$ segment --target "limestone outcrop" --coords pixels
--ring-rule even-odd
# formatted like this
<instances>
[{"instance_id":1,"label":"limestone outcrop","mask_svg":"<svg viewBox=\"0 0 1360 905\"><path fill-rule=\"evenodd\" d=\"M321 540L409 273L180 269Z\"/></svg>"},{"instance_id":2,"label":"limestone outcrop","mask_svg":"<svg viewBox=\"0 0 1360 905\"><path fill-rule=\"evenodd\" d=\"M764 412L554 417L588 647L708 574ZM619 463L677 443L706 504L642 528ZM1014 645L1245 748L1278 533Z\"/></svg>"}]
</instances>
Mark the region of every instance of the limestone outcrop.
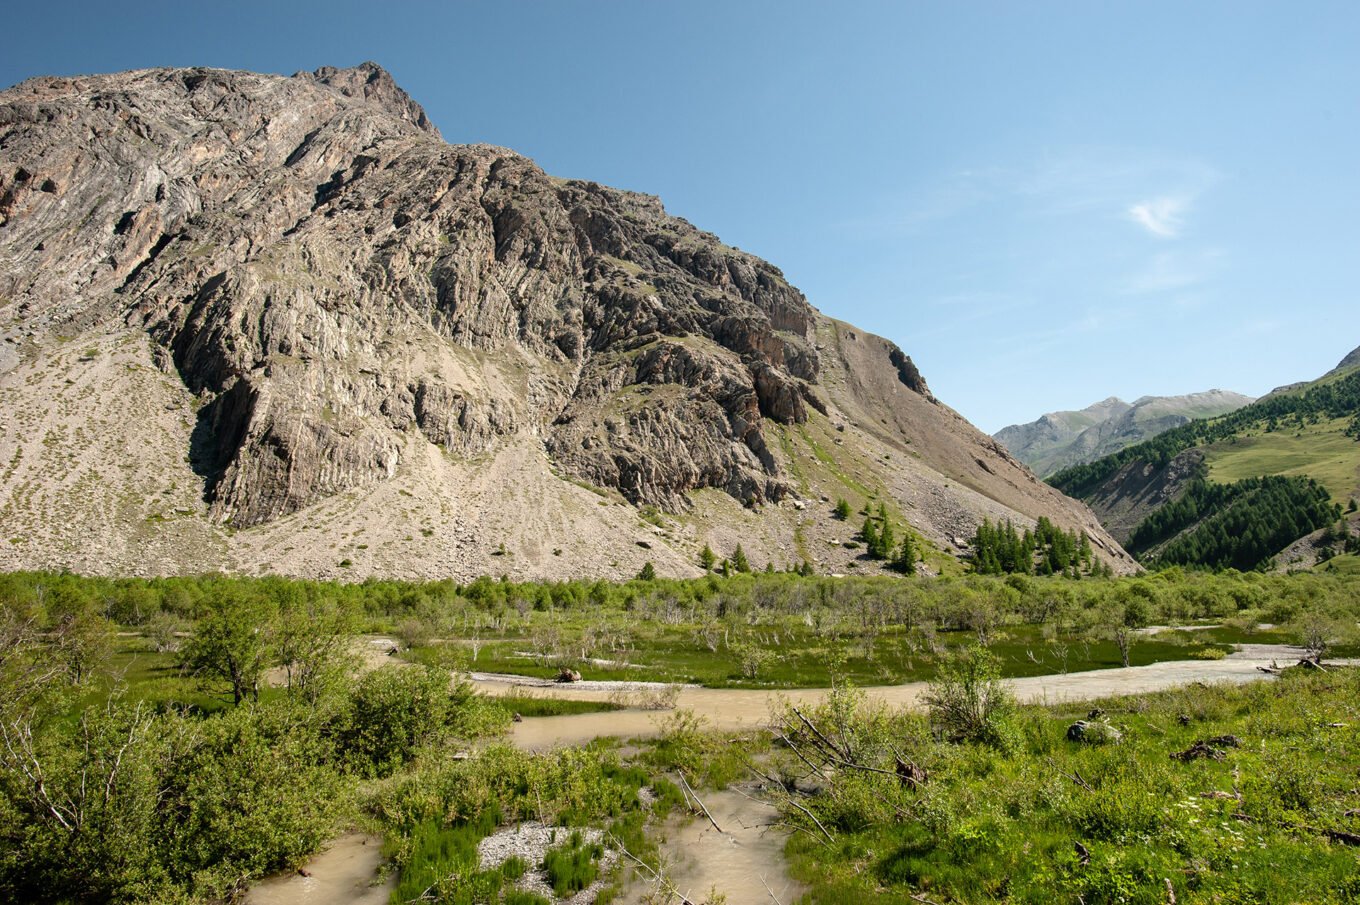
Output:
<instances>
[{"instance_id":1,"label":"limestone outcrop","mask_svg":"<svg viewBox=\"0 0 1360 905\"><path fill-rule=\"evenodd\" d=\"M712 488L756 509L805 493L787 458L788 433L813 419L843 418L847 405L893 405L858 368L826 342L835 329L776 268L667 213L657 198L549 176L527 158L501 147L446 144L423 111L379 66L369 64L284 77L205 69L156 69L101 76L31 79L0 94L0 387L37 410L36 377L68 337L142 337L157 368L183 391L192 415L187 440L178 452L195 476L208 525L235 530L270 525L325 501L367 492L422 464L430 447L457 464L494 459L509 449L536 445L557 475L675 515L691 510L693 492ZM1043 514L1097 531L1081 507L1043 490L969 427L950 443L978 446L953 456L985 484L1002 473L1004 488L973 490L1023 518ZM906 353L876 337L873 366L894 378L888 395L909 394L953 425ZM23 470L34 482L56 463L30 457ZM98 530L116 533L121 516L111 513ZM25 445L16 433L1 454Z\"/></svg>"}]
</instances>

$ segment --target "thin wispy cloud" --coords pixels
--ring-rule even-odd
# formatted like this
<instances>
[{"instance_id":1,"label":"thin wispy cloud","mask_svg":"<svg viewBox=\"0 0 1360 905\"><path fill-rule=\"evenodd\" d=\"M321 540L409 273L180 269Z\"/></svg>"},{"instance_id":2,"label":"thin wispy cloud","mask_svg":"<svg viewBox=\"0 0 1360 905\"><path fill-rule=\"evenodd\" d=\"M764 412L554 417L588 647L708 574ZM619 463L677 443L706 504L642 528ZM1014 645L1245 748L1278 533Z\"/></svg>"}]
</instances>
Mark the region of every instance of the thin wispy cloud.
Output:
<instances>
[{"instance_id":1,"label":"thin wispy cloud","mask_svg":"<svg viewBox=\"0 0 1360 905\"><path fill-rule=\"evenodd\" d=\"M1190 252L1162 252L1155 255L1140 269L1124 279L1122 289L1127 294L1157 294L1173 292L1181 293L1203 285L1221 270L1227 254L1222 249L1207 249Z\"/></svg>"},{"instance_id":2,"label":"thin wispy cloud","mask_svg":"<svg viewBox=\"0 0 1360 905\"><path fill-rule=\"evenodd\" d=\"M963 222L985 216L993 220L1049 218L1085 219L1088 224L1119 219L1134 223L1157 239L1179 238L1197 201L1223 179L1221 172L1204 161L1133 148L1087 147L1040 155L1024 164L965 167L926 178L905 193L881 199L878 210L863 212L839 225L863 234L921 235L940 229L945 221Z\"/></svg>"},{"instance_id":3,"label":"thin wispy cloud","mask_svg":"<svg viewBox=\"0 0 1360 905\"><path fill-rule=\"evenodd\" d=\"M1136 203L1129 207L1127 212L1128 218L1154 236L1166 239L1175 238L1179 236L1183 227L1183 219L1190 205L1189 199L1175 196L1162 196Z\"/></svg>"}]
</instances>

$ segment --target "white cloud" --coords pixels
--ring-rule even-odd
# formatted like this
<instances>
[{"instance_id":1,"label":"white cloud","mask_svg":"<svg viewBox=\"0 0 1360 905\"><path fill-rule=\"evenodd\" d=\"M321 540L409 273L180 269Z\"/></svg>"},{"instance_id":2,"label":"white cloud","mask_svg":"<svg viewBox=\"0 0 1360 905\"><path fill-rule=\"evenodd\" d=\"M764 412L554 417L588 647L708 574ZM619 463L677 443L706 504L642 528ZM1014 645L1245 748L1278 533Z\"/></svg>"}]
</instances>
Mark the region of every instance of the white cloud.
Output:
<instances>
[{"instance_id":1,"label":"white cloud","mask_svg":"<svg viewBox=\"0 0 1360 905\"><path fill-rule=\"evenodd\" d=\"M1183 216L1190 205L1186 198L1171 196L1162 196L1134 204L1126 211L1129 218L1153 235L1162 238L1174 238L1179 235L1183 224Z\"/></svg>"}]
</instances>

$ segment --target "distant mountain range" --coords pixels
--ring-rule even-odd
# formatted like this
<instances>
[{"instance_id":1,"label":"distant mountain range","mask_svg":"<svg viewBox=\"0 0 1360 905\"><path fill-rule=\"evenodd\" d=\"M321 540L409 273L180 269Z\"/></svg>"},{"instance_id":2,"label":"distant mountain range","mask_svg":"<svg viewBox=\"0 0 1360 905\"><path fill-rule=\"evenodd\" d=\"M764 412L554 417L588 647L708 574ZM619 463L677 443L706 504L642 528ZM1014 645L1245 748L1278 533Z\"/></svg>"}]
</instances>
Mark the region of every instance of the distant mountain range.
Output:
<instances>
[{"instance_id":1,"label":"distant mountain range","mask_svg":"<svg viewBox=\"0 0 1360 905\"><path fill-rule=\"evenodd\" d=\"M1051 485L1089 504L1108 531L1144 563L1245 569L1309 567L1330 558L1355 558L1343 552L1356 545L1346 537L1354 529L1337 527L1343 511L1352 511L1360 491L1360 352L1357 348L1319 379L1281 387L1251 404L1216 417L1194 420L1097 460L1064 468L1047 479Z\"/></svg>"},{"instance_id":2,"label":"distant mountain range","mask_svg":"<svg viewBox=\"0 0 1360 905\"><path fill-rule=\"evenodd\" d=\"M1144 396L1130 404L1112 396L1079 411L1064 411L1049 413L1030 423L1005 427L993 436L1013 454L1043 478L1068 467L1094 461L1195 419L1212 417L1233 411L1254 401L1252 397L1224 390L1214 390L1177 396Z\"/></svg>"}]
</instances>

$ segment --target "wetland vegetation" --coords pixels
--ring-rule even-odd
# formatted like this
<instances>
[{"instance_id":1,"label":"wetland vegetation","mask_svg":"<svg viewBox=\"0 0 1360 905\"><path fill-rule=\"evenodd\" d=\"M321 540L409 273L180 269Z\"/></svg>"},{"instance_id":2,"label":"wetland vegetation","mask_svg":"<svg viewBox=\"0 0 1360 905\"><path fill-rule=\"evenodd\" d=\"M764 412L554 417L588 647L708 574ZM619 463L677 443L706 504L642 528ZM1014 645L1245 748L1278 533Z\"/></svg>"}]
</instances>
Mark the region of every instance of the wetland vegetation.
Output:
<instances>
[{"instance_id":1,"label":"wetland vegetation","mask_svg":"<svg viewBox=\"0 0 1360 905\"><path fill-rule=\"evenodd\" d=\"M1295 643L1322 657L1354 654L1360 578L1341 572L1285 576L1169 570L1134 579L998 577L840 579L743 573L694 580L520 584L503 581L345 584L262 578L105 579L37 573L0 575L0 898L21 902L207 902L238 898L254 877L295 866L348 827L381 833L396 886L392 901L538 902L588 886L606 902L631 866L642 875L661 868L660 829L718 787L734 784L781 807L791 867L807 902L873 901L1166 901L1168 881L1180 901L1344 901L1356 893L1357 692L1355 673L1339 667L1243 688L1203 687L1110 700L1098 706L1016 706L999 679L1224 655L1235 643ZM504 742L511 721L637 705L638 701L565 701L530 692L502 700L478 694L464 676L475 670L552 678L566 670L597 678L774 690L835 685L830 698L795 717L775 706L774 731L722 736L685 711L672 712L649 739L525 752ZM477 847L501 827L546 826L553 852L486 865ZM924 711L888 710L853 689L918 680L932 682ZM1207 758L1172 759L1202 740L1211 751ZM1065 735L1079 716L1092 726L1079 742Z\"/></svg>"}]
</instances>

